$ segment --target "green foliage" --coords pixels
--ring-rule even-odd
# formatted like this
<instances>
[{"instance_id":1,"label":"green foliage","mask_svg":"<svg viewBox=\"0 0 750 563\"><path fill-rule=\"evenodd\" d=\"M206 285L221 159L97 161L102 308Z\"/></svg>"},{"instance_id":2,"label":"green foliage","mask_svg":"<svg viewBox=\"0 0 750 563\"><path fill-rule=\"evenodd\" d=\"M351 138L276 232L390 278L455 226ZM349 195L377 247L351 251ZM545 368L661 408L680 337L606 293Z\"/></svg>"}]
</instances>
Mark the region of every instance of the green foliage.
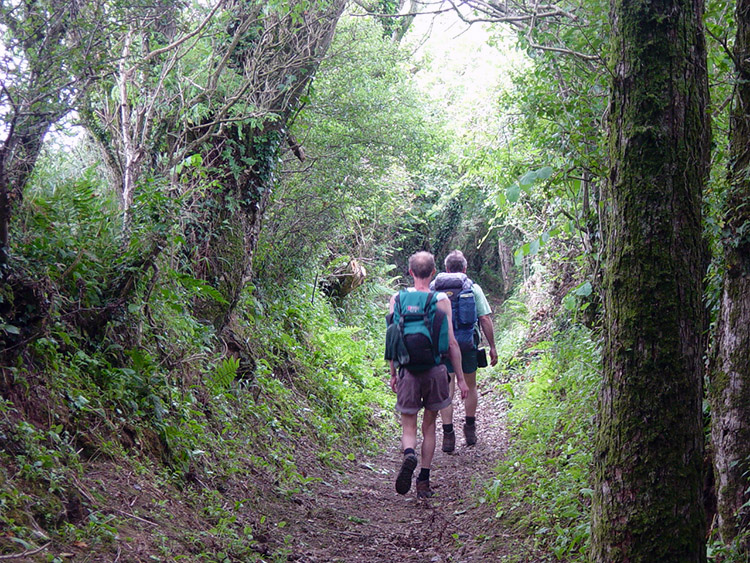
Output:
<instances>
[{"instance_id":1,"label":"green foliage","mask_svg":"<svg viewBox=\"0 0 750 563\"><path fill-rule=\"evenodd\" d=\"M313 86L304 98L307 104L299 114L291 130L292 135L301 142L306 156L305 162L299 164L290 153L285 167L297 172L285 176L280 186L275 190L254 262L256 269L271 278L284 281L316 275L309 268L344 255L366 259L385 255L398 243L412 218L410 213L423 188L415 178L443 145L436 125L408 73L408 52L384 37L376 22L367 18L345 18L339 23L329 57L321 64ZM325 265L318 271L323 277L327 272Z\"/></svg>"},{"instance_id":2,"label":"green foliage","mask_svg":"<svg viewBox=\"0 0 750 563\"><path fill-rule=\"evenodd\" d=\"M525 535L529 543L555 555L558 560L584 561L589 537L589 510L592 491L589 478L595 399L599 383L599 352L588 331L580 326L556 334L549 341L543 341L525 350L519 361L511 362L506 359L500 364L506 366L505 377L512 378L513 382L504 386L512 395L508 424L512 434L508 456L500 465L496 479L486 492L486 500L497 504L497 515Z\"/></svg>"},{"instance_id":3,"label":"green foliage","mask_svg":"<svg viewBox=\"0 0 750 563\"><path fill-rule=\"evenodd\" d=\"M510 298L503 302L502 308L494 317L496 324L496 346L500 365L505 368L506 373L514 373L518 368L512 367L523 361L517 354L518 350L522 348L528 328L528 319L529 313L528 306L520 299Z\"/></svg>"},{"instance_id":4,"label":"green foliage","mask_svg":"<svg viewBox=\"0 0 750 563\"><path fill-rule=\"evenodd\" d=\"M69 177L62 181L58 179L44 191L39 189L31 191L17 227L16 256L22 266L29 269L35 276L48 278L61 286L70 294L79 293L79 283L87 284L83 294L87 306L102 303L103 282L112 274L112 265L119 261L120 224L111 211L117 207L107 192L107 186L100 182L97 168L90 167L77 177ZM40 166L38 174L42 175Z\"/></svg>"},{"instance_id":5,"label":"green foliage","mask_svg":"<svg viewBox=\"0 0 750 563\"><path fill-rule=\"evenodd\" d=\"M599 194L606 178L605 169L604 131L602 121L607 102L607 75L602 61L594 55L606 52L607 28L607 12L600 6L588 5L573 7L584 20L567 26L556 19L543 19L526 31L516 35L516 47L527 55L511 67L509 80L498 89L496 112L504 117L495 126L502 141L484 140L482 135L470 135L460 163L470 183L484 187L486 200L493 208L486 210L488 236L498 236L515 250L516 266L529 262L554 238L564 234L566 250L559 253L569 256L581 255L590 279L597 279L601 238ZM505 57L513 56L508 39L498 31L495 35L496 42ZM540 44L551 50L539 50Z\"/></svg>"},{"instance_id":6,"label":"green foliage","mask_svg":"<svg viewBox=\"0 0 750 563\"><path fill-rule=\"evenodd\" d=\"M712 323L716 322L724 275L728 266L724 263L722 240L726 233L726 203L730 193L729 184L729 112L733 104L729 102L734 91L735 77L734 66L729 49L736 27L734 5L723 0L713 0L706 3L705 25L708 32L707 36L709 81L711 92L712 162L709 179L704 191L704 226L705 238L710 247L711 261L707 276L706 299ZM716 331L712 330L708 332L711 338Z\"/></svg>"},{"instance_id":7,"label":"green foliage","mask_svg":"<svg viewBox=\"0 0 750 563\"><path fill-rule=\"evenodd\" d=\"M214 394L228 390L236 377L240 364L239 359L234 357L229 357L221 360L216 367L214 374L210 379L209 387Z\"/></svg>"},{"instance_id":8,"label":"green foliage","mask_svg":"<svg viewBox=\"0 0 750 563\"><path fill-rule=\"evenodd\" d=\"M716 538L707 545L707 560L711 562L722 563L747 563L748 557L745 546L747 541L747 532L737 535L729 545L726 545L720 538Z\"/></svg>"},{"instance_id":9,"label":"green foliage","mask_svg":"<svg viewBox=\"0 0 750 563\"><path fill-rule=\"evenodd\" d=\"M263 305L250 295L246 295L247 305L243 306L248 331L254 335L253 344L255 350L273 351L269 361L285 371L306 373L307 377L294 380L296 388L308 397L311 409L309 423L319 428L325 427L336 436L345 429L331 426L331 420L345 420L349 429L356 435L367 428L374 414L381 416L392 399L388 394L378 373L386 373L382 355L382 331L367 330L351 324L355 317L337 318L331 305L319 295L314 301L308 297L317 289L305 284L299 284L296 291L287 289L282 296L279 288L274 287L262 289ZM378 303L369 302L365 307L369 315L356 317L366 322L374 320L380 312ZM272 331L264 330L269 324L278 326L282 330Z\"/></svg>"},{"instance_id":10,"label":"green foliage","mask_svg":"<svg viewBox=\"0 0 750 563\"><path fill-rule=\"evenodd\" d=\"M27 549L37 541L30 524L33 520L45 527L54 526L69 489L70 477L80 471L73 437L60 423L43 430L19 418L17 410L10 401L0 398L0 442L4 445L0 452L0 482L3 486L0 496L0 522L18 543Z\"/></svg>"},{"instance_id":11,"label":"green foliage","mask_svg":"<svg viewBox=\"0 0 750 563\"><path fill-rule=\"evenodd\" d=\"M238 311L244 325L232 328L247 345L228 355L212 326L195 317L192 304L199 300L226 301L218 290L196 276L182 259L185 241L178 224L171 222L191 197L168 197L162 183L145 180L132 207L131 242L125 246L119 210L102 177L93 166L78 175L65 159L55 160L50 153L48 164L38 169L15 225L14 266L42 285L51 302L39 331L29 335L16 365L4 367L0 387L16 389L21 403L3 402L0 411L0 478L4 484L0 500L0 524L14 534L13 544L0 538L0 549L13 552L16 547L36 548L32 520L57 542L78 541L103 548L117 536L123 523L99 513L96 500L81 498L87 517L80 521L64 515L64 504L77 497L81 470L93 460L116 460L147 474L158 474L164 488L185 489L189 474L204 483L243 479L249 472L272 484L282 498L304 493L311 480L297 464L300 443L316 443L319 462L334 469L354 458L353 447L378 448L380 437L375 427L392 424L392 397L383 381L382 336L373 326L382 323L383 288L347 305L349 313L333 308L310 282L285 286L269 283L245 288ZM228 557L254 561L252 509L236 516L208 494L195 499L196 505L211 511L210 527L198 533L221 543ZM108 312L94 339L78 321L80 311ZM158 539L165 554L178 554L172 534ZM201 163L192 158L183 163L182 173L200 174ZM114 291L123 279L132 284L126 299ZM150 260L144 254L158 244L159 254ZM50 420L49 429L28 420ZM42 401L33 390L44 390Z\"/></svg>"},{"instance_id":12,"label":"green foliage","mask_svg":"<svg viewBox=\"0 0 750 563\"><path fill-rule=\"evenodd\" d=\"M98 545L113 541L126 526L84 498L90 516L77 523L63 515L85 464L102 459L125 464L136 474L153 476L205 517L206 529L183 532L201 558L213 560L286 560L285 549L263 557L252 551L261 535L282 534L285 524L254 503L268 491L287 499L306 492L311 482L297 458L302 447L315 448L314 460L333 471L355 457L357 448L376 449L394 421L382 355L383 317L391 284L412 251L427 247L440 256L455 246L465 249L473 272L498 272L496 236L515 248L517 263L561 284L557 299L570 317L582 314L594 299L601 240L599 191L605 179L602 123L607 87L601 61L539 52L533 44L562 45L577 52L606 52L606 10L587 4L587 26L557 26L541 21L511 49L499 33L491 38L502 52L472 51L446 44L447 56L418 59L389 39L396 28L395 19L347 18L338 27L333 48L300 100L292 123L282 122L280 107L254 94L290 95L300 83L300 69L280 72L267 92L246 81L258 71L259 55L282 55L284 48L263 50L260 42L273 24L280 45L305 25L310 11L330 5L281 0L265 5L244 3L239 14L221 10L198 31L209 4L169 4L169 13L154 15L155 6L116 7L132 22L147 14L143 28L119 28L106 42L119 58L128 32L134 43L129 56L121 58L130 80L122 100L116 72L100 80L80 112L116 174L123 154L121 108L148 110L137 149L143 153L127 234L123 229L118 179L110 180L92 148L50 151L36 168L12 227L13 268L35 283L29 307L0 319L0 332L19 352L3 370L0 385L24 400L0 402L0 524L14 535L0 537L2 551L35 547L34 520L59 544L74 539ZM511 397L511 449L486 497L504 520L560 560L581 560L588 541L590 434L599 358L590 334L578 326L527 348L529 305L511 298L496 317L500 386ZM366 284L334 304L321 295L319 282L345 259L358 258L369 269ZM709 238L716 245L724 225L717 210L725 197L724 140L717 134L716 165L706 194ZM715 47L710 54L719 105L731 90L729 58ZM731 27L731 7L725 2L707 3L707 26L719 38ZM225 272L241 273L236 287L247 282L246 243L258 234L251 284L233 294ZM227 310L239 299L236 311L221 334L198 308ZM162 529L153 536L164 558L178 558L181 543ZM191 40L149 59L143 55L174 42L165 23L175 23L171 33L196 33ZM500 54L515 63L496 82L476 79L473 68L492 76ZM241 481L248 498L229 505L218 488ZM304 163L285 151L287 129L304 151ZM243 232L241 223L258 208L262 221ZM723 269L714 263L711 276L714 299ZM13 293L2 287L0 305L11 311ZM716 559L736 556L717 544L710 555ZM727 130L726 112L716 111L717 131ZM209 128L221 142L196 142ZM382 0L379 9L391 14L398 5ZM7 53L20 54L18 42Z\"/></svg>"}]
</instances>

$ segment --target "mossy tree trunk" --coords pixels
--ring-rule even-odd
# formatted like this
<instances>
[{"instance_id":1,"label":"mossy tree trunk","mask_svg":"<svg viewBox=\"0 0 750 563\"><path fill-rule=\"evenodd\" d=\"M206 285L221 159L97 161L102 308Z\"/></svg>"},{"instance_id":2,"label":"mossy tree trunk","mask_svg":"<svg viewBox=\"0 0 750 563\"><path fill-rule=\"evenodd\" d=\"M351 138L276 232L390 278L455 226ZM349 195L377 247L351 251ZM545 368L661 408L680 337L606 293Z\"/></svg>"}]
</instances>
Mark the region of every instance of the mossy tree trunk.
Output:
<instances>
[{"instance_id":1,"label":"mossy tree trunk","mask_svg":"<svg viewBox=\"0 0 750 563\"><path fill-rule=\"evenodd\" d=\"M331 43L336 25L345 7L345 0L308 3L295 0L284 14L262 17L258 4L244 0L236 0L234 4L238 10L237 29L244 29L250 21L262 24L262 33L257 30L252 34L235 33L235 37L247 39L234 42L231 58L232 64L249 78L244 100L247 104L267 110L267 115L263 121L251 117L242 121L225 123L208 138L204 132L221 120L212 115L213 125L196 128L205 139L200 148L211 177L222 188L210 191L206 217L202 217L204 237L198 241L206 251L196 255L197 274L218 289L226 299L226 303L208 302L197 303L198 314L212 321L219 331L226 327L239 300L245 283L252 277L252 262L269 199L278 175L277 169L283 144L289 141L287 131L300 105L300 101Z\"/></svg>"},{"instance_id":2,"label":"mossy tree trunk","mask_svg":"<svg viewBox=\"0 0 750 563\"><path fill-rule=\"evenodd\" d=\"M727 544L731 543L742 530L747 528L750 511L745 505L750 498L746 491L750 486L748 475L750 454L750 236L748 232L750 223L750 94L750 0L738 0L736 8L737 33L734 49L736 80L733 104L730 115L730 188L726 202L723 246L726 269L716 336L716 355L713 359L710 381L710 395L712 411L711 435L713 448L717 495L718 528L722 539ZM746 551L750 545L744 540Z\"/></svg>"},{"instance_id":3,"label":"mossy tree trunk","mask_svg":"<svg viewBox=\"0 0 750 563\"><path fill-rule=\"evenodd\" d=\"M320 63L327 52L337 23L345 7L345 0L270 2L226 0L198 12L175 0L160 0L157 6L144 6L140 19L131 20L115 41L122 56L117 71L90 97L81 112L92 134L102 146L105 159L120 181L126 230L129 237L130 206L152 177L168 185L169 194L184 196L189 206L180 215L185 241L181 266L222 294L200 292L195 300L194 313L221 329L226 326L252 271L252 260L270 194L277 179L279 158L291 124ZM199 69L192 61L200 56Z\"/></svg>"},{"instance_id":4,"label":"mossy tree trunk","mask_svg":"<svg viewBox=\"0 0 750 563\"><path fill-rule=\"evenodd\" d=\"M199 317L211 321L219 331L226 326L239 300L245 284L252 276L252 259L272 189L282 136L280 131L272 130L264 134L250 129L239 131L239 127L227 127L222 137L216 138L204 154L212 179L216 181L216 186L202 198L202 211L186 229L188 246L193 252L191 259L194 275L215 287L226 300L222 303L210 298L196 300L194 310ZM238 169L235 162L255 162L252 166Z\"/></svg>"},{"instance_id":5,"label":"mossy tree trunk","mask_svg":"<svg viewBox=\"0 0 750 563\"><path fill-rule=\"evenodd\" d=\"M701 293L707 255L701 234L701 195L708 168L709 130L705 111L707 104L706 52L702 26L703 0L673 0L637 1L613 0L611 13L613 29L612 85L609 124L610 176L605 196L607 249L604 279L605 332L603 384L600 397L595 453L595 487L592 527L592 560L600 562L674 562L705 561L705 521L702 505L702 366L704 315Z\"/></svg>"}]
</instances>

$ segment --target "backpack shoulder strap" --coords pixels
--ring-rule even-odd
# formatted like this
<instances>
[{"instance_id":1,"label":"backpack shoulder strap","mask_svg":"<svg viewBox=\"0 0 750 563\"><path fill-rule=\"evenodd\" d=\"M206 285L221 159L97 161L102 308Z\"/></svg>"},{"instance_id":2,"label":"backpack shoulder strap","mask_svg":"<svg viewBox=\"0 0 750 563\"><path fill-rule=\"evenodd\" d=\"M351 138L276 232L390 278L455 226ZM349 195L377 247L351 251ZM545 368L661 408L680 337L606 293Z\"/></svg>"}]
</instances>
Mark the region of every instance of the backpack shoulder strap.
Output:
<instances>
[{"instance_id":1,"label":"backpack shoulder strap","mask_svg":"<svg viewBox=\"0 0 750 563\"><path fill-rule=\"evenodd\" d=\"M430 331L429 308L432 300L435 295L431 290L426 297L423 309L423 317L425 325L428 331Z\"/></svg>"},{"instance_id":2,"label":"backpack shoulder strap","mask_svg":"<svg viewBox=\"0 0 750 563\"><path fill-rule=\"evenodd\" d=\"M430 324L428 316L428 308L436 292L430 292L425 303L425 324L427 329L430 334L433 353L436 359L440 357L439 345L440 347L439 341L442 324L446 317L446 314L438 308L436 300L434 313Z\"/></svg>"},{"instance_id":3,"label":"backpack shoulder strap","mask_svg":"<svg viewBox=\"0 0 750 563\"><path fill-rule=\"evenodd\" d=\"M400 298L401 292L400 290L395 296L394 305L394 314L398 313L398 322L402 331L404 324L404 317L403 313L401 309L401 302Z\"/></svg>"},{"instance_id":4,"label":"backpack shoulder strap","mask_svg":"<svg viewBox=\"0 0 750 563\"><path fill-rule=\"evenodd\" d=\"M433 352L437 358L440 354L440 334L443 323L446 319L446 313L439 309L436 309L430 329Z\"/></svg>"},{"instance_id":5,"label":"backpack shoulder strap","mask_svg":"<svg viewBox=\"0 0 750 563\"><path fill-rule=\"evenodd\" d=\"M386 315L386 324L387 326L392 324L397 314L401 318L400 293L399 291L395 296L393 304L393 310Z\"/></svg>"}]
</instances>

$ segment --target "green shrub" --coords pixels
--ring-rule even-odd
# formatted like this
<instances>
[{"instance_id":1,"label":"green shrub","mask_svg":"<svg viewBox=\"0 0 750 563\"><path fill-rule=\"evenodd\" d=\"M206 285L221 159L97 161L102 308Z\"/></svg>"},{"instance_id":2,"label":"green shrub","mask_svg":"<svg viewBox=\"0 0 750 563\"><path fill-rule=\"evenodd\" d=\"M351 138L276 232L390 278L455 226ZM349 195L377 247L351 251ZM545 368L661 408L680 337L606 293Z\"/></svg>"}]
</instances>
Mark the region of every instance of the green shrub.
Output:
<instances>
[{"instance_id":1,"label":"green shrub","mask_svg":"<svg viewBox=\"0 0 750 563\"><path fill-rule=\"evenodd\" d=\"M0 332L17 339L19 352L4 369L0 383L14 390L14 401L0 404L0 481L0 526L12 531L14 540L0 542L0 552L36 547L34 520L54 542L83 541L92 546L110 543L122 524L116 517L103 517L98 504L116 501L102 497L81 499L88 512L80 521L66 515L65 502L80 495L77 485L88 462L118 463L210 513L209 529L188 532L198 538L210 535L233 557L251 561L253 507L247 507L246 517L228 515L211 490L238 480L261 500L269 485L281 498L305 492L310 482L306 468L297 466L301 456L337 469L357 458L359 448L376 449L382 445L382 425L393 423L393 396L388 387L382 348L384 308L388 291L381 285L370 283L342 302L330 303L312 283L289 280L281 287L261 277L245 289L229 330L219 335L213 325L193 314L196 301L225 300L218 290L195 276L184 258L178 222L168 222L181 202L168 198L158 182L145 181L133 206L129 234L124 235L121 214L98 170L92 168L82 174L39 174L15 220L12 254L13 268L50 300L35 325L12 324L26 317L0 318ZM155 538L166 557L179 541L166 534Z\"/></svg>"},{"instance_id":2,"label":"green shrub","mask_svg":"<svg viewBox=\"0 0 750 563\"><path fill-rule=\"evenodd\" d=\"M497 515L518 528L536 546L565 561L584 560L589 540L589 511L592 492L590 484L590 466L597 390L600 382L598 348L585 328L576 326L526 350L519 361L509 363L514 382L505 386L512 394L508 423L511 435L507 458L501 462L496 479L487 491L487 499L497 505Z\"/></svg>"}]
</instances>

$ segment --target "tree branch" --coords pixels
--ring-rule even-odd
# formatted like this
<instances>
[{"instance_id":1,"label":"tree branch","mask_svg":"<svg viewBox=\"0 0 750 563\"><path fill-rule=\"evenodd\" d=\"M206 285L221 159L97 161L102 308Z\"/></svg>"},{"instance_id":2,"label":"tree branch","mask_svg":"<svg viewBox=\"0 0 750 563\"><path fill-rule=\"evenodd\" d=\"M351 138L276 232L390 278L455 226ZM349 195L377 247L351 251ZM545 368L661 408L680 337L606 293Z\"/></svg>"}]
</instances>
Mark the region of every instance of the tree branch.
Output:
<instances>
[{"instance_id":1,"label":"tree branch","mask_svg":"<svg viewBox=\"0 0 750 563\"><path fill-rule=\"evenodd\" d=\"M224 0L219 0L199 26L192 32L180 38L169 45L159 49L150 52L143 60L143 62L148 62L154 58L181 45L183 43L201 32L213 17L219 8L224 2Z\"/></svg>"}]
</instances>

